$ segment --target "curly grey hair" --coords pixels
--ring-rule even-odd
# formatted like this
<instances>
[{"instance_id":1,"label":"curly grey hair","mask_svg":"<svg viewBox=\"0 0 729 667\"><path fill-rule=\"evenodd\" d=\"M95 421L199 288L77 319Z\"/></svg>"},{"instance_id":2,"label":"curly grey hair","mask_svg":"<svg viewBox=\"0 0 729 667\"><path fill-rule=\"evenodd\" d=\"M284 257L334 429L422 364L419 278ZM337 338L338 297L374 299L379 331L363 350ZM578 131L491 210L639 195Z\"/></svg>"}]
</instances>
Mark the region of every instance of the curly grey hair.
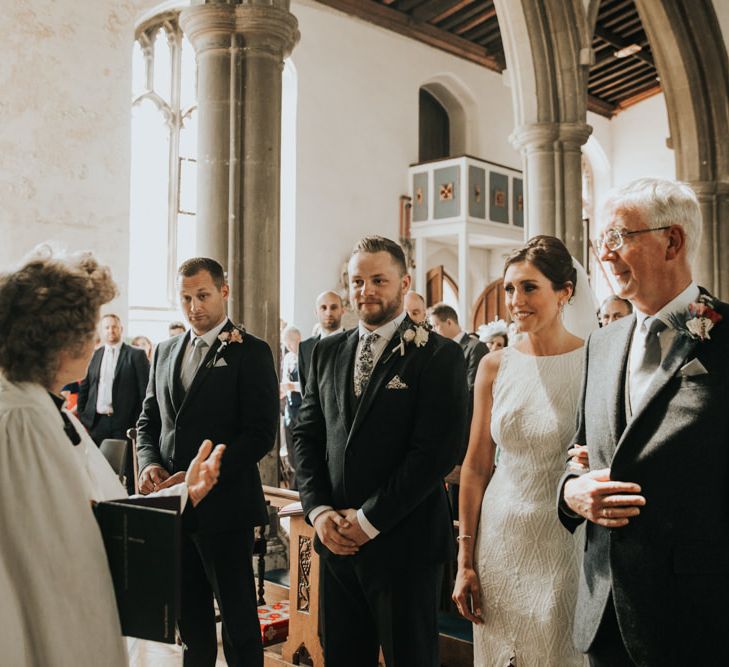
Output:
<instances>
[{"instance_id":1,"label":"curly grey hair","mask_svg":"<svg viewBox=\"0 0 729 667\"><path fill-rule=\"evenodd\" d=\"M117 291L109 267L100 264L91 253L80 253L69 255L55 251L47 244L36 248L23 262L17 270L0 275L0 368L8 380L15 382L36 382L47 388L51 386L58 370L61 352L66 351L77 356L94 336L101 306L115 298Z\"/></svg>"}]
</instances>

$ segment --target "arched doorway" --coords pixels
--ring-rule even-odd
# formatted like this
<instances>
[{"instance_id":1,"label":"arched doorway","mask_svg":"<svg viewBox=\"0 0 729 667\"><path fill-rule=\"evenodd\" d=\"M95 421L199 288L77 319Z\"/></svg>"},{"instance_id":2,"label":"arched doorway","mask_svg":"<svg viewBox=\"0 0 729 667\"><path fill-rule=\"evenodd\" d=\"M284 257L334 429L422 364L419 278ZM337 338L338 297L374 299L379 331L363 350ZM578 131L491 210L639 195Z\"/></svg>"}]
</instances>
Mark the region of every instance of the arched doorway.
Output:
<instances>
[{"instance_id":1,"label":"arched doorway","mask_svg":"<svg viewBox=\"0 0 729 667\"><path fill-rule=\"evenodd\" d=\"M450 121L448 112L438 99L425 88L421 88L419 92L419 161L423 162L450 157Z\"/></svg>"},{"instance_id":2,"label":"arched doorway","mask_svg":"<svg viewBox=\"0 0 729 667\"><path fill-rule=\"evenodd\" d=\"M429 307L440 302L444 302L453 307L458 311L458 286L451 276L447 273L442 265L429 270L426 275L426 306Z\"/></svg>"},{"instance_id":3,"label":"arched doorway","mask_svg":"<svg viewBox=\"0 0 729 667\"><path fill-rule=\"evenodd\" d=\"M472 324L472 330L476 331L480 325L493 321L495 319L502 319L508 322L510 320L505 303L505 295L503 287L503 279L500 278L487 285L477 300L474 307L474 314Z\"/></svg>"}]
</instances>

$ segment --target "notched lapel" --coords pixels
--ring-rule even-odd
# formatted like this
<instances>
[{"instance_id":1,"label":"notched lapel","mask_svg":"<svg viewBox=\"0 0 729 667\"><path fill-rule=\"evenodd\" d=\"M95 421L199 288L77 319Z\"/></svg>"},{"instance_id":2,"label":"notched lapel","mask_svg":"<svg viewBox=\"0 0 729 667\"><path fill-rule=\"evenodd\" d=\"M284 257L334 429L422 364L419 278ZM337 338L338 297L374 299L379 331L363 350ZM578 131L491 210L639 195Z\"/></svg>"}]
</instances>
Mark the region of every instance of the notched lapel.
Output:
<instances>
[{"instance_id":1,"label":"notched lapel","mask_svg":"<svg viewBox=\"0 0 729 667\"><path fill-rule=\"evenodd\" d=\"M197 391L211 370L212 365L211 362L222 343L217 337L208 351L190 385L183 399L180 409L181 412ZM232 321L228 320L220 333L231 330L233 327ZM245 344L245 340L244 342L240 344Z\"/></svg>"},{"instance_id":2,"label":"notched lapel","mask_svg":"<svg viewBox=\"0 0 729 667\"><path fill-rule=\"evenodd\" d=\"M668 353L657 370L642 400L633 415L625 430L618 446L623 443L635 424L648 409L668 383L677 373L686 360L692 355L698 342L684 335L677 334Z\"/></svg>"},{"instance_id":3,"label":"notched lapel","mask_svg":"<svg viewBox=\"0 0 729 667\"><path fill-rule=\"evenodd\" d=\"M369 382L359 401L354 417L348 440L348 444L353 434L362 422L370 408L373 402L375 397L383 386L389 368L394 364L396 359L400 359L401 355L394 350L400 345L400 332L398 331L393 337L376 364ZM416 347L413 345L406 345L405 350L405 355L407 355L411 347Z\"/></svg>"},{"instance_id":4,"label":"notched lapel","mask_svg":"<svg viewBox=\"0 0 729 667\"><path fill-rule=\"evenodd\" d=\"M169 377L168 380L168 385L171 389L171 396L174 409L179 413L184 397L184 389L181 382L180 373L181 366L184 353L190 338L189 332L179 336L178 340L173 345L170 351L168 366Z\"/></svg>"},{"instance_id":5,"label":"notched lapel","mask_svg":"<svg viewBox=\"0 0 729 667\"><path fill-rule=\"evenodd\" d=\"M359 339L358 329L356 328L346 336L345 336L338 346L336 354L335 365L335 397L340 412L345 418L348 429L352 423L352 416L350 408L350 402L348 399L348 392L353 391L353 370L357 344Z\"/></svg>"},{"instance_id":6,"label":"notched lapel","mask_svg":"<svg viewBox=\"0 0 729 667\"><path fill-rule=\"evenodd\" d=\"M611 354L606 356L607 371L604 376L610 379L611 384L606 387L607 396L612 396L614 400L609 416L610 425L613 435L612 443L618 443L622 435L627 420L626 409L626 398L625 394L628 360L631 343L636 324L636 316L632 315L632 322L619 335L610 338L610 346ZM609 370L617 367L618 372L612 374Z\"/></svg>"}]
</instances>

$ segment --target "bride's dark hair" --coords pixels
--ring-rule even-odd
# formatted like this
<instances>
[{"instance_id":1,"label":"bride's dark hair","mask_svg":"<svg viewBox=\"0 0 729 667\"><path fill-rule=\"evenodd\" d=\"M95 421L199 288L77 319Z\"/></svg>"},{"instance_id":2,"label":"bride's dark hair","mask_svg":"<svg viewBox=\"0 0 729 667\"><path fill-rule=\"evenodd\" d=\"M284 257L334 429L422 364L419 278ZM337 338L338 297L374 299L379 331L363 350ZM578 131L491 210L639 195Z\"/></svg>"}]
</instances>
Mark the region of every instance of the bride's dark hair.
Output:
<instances>
[{"instance_id":1,"label":"bride's dark hair","mask_svg":"<svg viewBox=\"0 0 729 667\"><path fill-rule=\"evenodd\" d=\"M572 285L572 294L574 295L577 277L577 271L573 264L572 257L562 241L555 237L544 235L539 235L532 238L521 248L514 251L506 258L504 266L504 275L510 265L524 262L528 262L534 265L551 283L555 291L563 289L568 285Z\"/></svg>"}]
</instances>

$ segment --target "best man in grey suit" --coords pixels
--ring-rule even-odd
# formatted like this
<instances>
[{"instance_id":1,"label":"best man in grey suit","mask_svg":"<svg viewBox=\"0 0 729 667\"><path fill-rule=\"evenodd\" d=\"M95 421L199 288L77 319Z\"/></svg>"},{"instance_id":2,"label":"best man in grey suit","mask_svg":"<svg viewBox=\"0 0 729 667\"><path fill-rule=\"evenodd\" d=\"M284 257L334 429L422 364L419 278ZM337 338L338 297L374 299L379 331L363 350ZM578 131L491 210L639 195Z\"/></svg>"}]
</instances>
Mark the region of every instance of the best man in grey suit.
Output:
<instances>
[{"instance_id":1,"label":"best man in grey suit","mask_svg":"<svg viewBox=\"0 0 729 667\"><path fill-rule=\"evenodd\" d=\"M587 342L584 382L576 442L587 446L590 471L577 475L568 469L560 486L559 512L563 524L571 530L587 518L586 547L575 618L575 643L590 656L591 665L617 667L628 665L659 667L723 663L726 654L727 604L729 590L729 411L725 405L729 381L729 306L714 299L692 280L690 262L700 242L701 214L695 193L683 183L643 178L619 190L608 200L606 222L599 240L600 259L610 267L620 296L631 301L636 312L593 334Z\"/></svg>"}]
</instances>

